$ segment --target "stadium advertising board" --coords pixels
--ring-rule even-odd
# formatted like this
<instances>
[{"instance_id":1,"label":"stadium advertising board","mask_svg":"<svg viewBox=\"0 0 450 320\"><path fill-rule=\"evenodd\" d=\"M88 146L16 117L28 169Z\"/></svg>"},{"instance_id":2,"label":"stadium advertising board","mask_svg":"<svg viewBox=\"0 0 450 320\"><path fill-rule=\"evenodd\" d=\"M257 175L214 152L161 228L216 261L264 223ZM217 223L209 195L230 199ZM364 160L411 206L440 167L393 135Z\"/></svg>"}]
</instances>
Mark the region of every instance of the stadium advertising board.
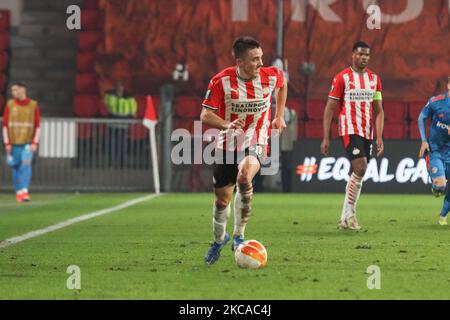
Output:
<instances>
[{"instance_id":1,"label":"stadium advertising board","mask_svg":"<svg viewBox=\"0 0 450 320\"><path fill-rule=\"evenodd\" d=\"M418 159L420 145L419 141L385 141L385 153L379 158L374 157L370 160L364 180L364 192L375 193L430 193L430 187L426 163L425 159ZM350 162L346 156L341 141L334 139L331 143L331 151L329 156L325 157L320 154L320 140L301 140L294 145L292 188L294 192L343 192L350 173ZM374 144L374 155L376 149Z\"/></svg>"}]
</instances>

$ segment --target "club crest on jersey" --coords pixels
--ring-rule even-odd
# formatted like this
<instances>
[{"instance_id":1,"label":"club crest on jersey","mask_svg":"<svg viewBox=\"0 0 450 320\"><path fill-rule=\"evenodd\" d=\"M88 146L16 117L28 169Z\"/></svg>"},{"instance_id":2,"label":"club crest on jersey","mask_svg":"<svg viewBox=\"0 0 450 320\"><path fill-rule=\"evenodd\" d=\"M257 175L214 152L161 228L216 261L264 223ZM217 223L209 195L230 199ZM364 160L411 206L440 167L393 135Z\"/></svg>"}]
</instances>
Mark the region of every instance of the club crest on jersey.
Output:
<instances>
[{"instance_id":1,"label":"club crest on jersey","mask_svg":"<svg viewBox=\"0 0 450 320\"><path fill-rule=\"evenodd\" d=\"M438 95L438 96L431 98L431 102L435 102L438 101L443 100L445 99L445 95Z\"/></svg>"},{"instance_id":2,"label":"club crest on jersey","mask_svg":"<svg viewBox=\"0 0 450 320\"><path fill-rule=\"evenodd\" d=\"M438 168L437 167L433 167L431 170L433 174L436 174L438 172Z\"/></svg>"},{"instance_id":3,"label":"club crest on jersey","mask_svg":"<svg viewBox=\"0 0 450 320\"><path fill-rule=\"evenodd\" d=\"M352 154L356 156L360 154L361 151L357 148L354 148Z\"/></svg>"}]
</instances>

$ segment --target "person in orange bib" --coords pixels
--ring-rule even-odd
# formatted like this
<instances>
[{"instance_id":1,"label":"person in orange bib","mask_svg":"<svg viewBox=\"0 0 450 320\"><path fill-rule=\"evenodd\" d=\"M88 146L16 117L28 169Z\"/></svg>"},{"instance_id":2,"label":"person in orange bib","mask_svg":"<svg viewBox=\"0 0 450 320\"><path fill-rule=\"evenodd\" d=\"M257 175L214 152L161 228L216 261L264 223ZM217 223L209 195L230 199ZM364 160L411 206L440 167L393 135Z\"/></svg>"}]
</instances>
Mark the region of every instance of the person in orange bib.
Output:
<instances>
[{"instance_id":1,"label":"person in orange bib","mask_svg":"<svg viewBox=\"0 0 450 320\"><path fill-rule=\"evenodd\" d=\"M7 102L4 111L3 136L8 165L13 168L13 181L16 192L16 198L17 202L27 202L31 200L29 194L29 189L32 173L32 165L33 154L38 150L38 142L40 130L40 109L37 102L28 98L26 85L17 81L11 87L12 98Z\"/></svg>"}]
</instances>

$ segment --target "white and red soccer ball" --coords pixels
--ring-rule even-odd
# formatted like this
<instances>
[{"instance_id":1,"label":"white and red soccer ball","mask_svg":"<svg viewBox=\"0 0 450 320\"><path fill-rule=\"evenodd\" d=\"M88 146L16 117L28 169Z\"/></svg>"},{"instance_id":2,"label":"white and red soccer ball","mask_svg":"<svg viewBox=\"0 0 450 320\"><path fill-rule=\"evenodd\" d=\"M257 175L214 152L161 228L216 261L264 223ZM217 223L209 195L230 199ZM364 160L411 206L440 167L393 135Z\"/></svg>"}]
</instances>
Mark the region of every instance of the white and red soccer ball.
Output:
<instances>
[{"instance_id":1,"label":"white and red soccer ball","mask_svg":"<svg viewBox=\"0 0 450 320\"><path fill-rule=\"evenodd\" d=\"M242 268L259 269L264 268L267 262L267 252L265 248L261 243L256 240L248 240L239 245L235 252L235 260L237 265Z\"/></svg>"}]
</instances>

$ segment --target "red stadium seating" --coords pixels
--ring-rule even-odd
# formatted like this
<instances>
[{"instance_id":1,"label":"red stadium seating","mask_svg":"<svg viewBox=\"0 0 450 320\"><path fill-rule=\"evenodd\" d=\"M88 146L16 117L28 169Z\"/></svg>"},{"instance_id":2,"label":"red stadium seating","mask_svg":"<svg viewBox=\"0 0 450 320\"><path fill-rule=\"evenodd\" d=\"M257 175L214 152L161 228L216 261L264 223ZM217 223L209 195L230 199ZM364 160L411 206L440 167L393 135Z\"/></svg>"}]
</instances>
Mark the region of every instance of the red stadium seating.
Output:
<instances>
[{"instance_id":1,"label":"red stadium seating","mask_svg":"<svg viewBox=\"0 0 450 320\"><path fill-rule=\"evenodd\" d=\"M98 94L99 90L97 77L95 73L81 73L76 76L75 85L75 89L77 93L86 94Z\"/></svg>"},{"instance_id":2,"label":"red stadium seating","mask_svg":"<svg viewBox=\"0 0 450 320\"><path fill-rule=\"evenodd\" d=\"M285 106L296 111L298 120L299 119L303 119L305 116L305 110L304 103L299 99L288 99Z\"/></svg>"},{"instance_id":3,"label":"red stadium seating","mask_svg":"<svg viewBox=\"0 0 450 320\"><path fill-rule=\"evenodd\" d=\"M409 125L409 138L412 139L416 140L420 140L420 134L418 126L418 121L412 121Z\"/></svg>"},{"instance_id":4,"label":"red stadium seating","mask_svg":"<svg viewBox=\"0 0 450 320\"><path fill-rule=\"evenodd\" d=\"M409 125L409 137L410 139L419 140L421 139L419 130L418 125L418 121L411 121L411 122ZM428 120L426 125L426 129L427 135L429 134L430 120Z\"/></svg>"},{"instance_id":5,"label":"red stadium seating","mask_svg":"<svg viewBox=\"0 0 450 320\"><path fill-rule=\"evenodd\" d=\"M1 73L0 74L0 92L4 92L6 88L7 78L5 74Z\"/></svg>"},{"instance_id":6,"label":"red stadium seating","mask_svg":"<svg viewBox=\"0 0 450 320\"><path fill-rule=\"evenodd\" d=\"M422 102L413 102L409 103L409 118L413 121L417 121L420 113L421 111L425 106L427 102L428 101L424 101Z\"/></svg>"},{"instance_id":7,"label":"red stadium seating","mask_svg":"<svg viewBox=\"0 0 450 320\"><path fill-rule=\"evenodd\" d=\"M305 133L304 137L308 139L322 139L323 137L323 122L318 120L308 120L305 124ZM338 124L336 120L333 120L330 131L330 137L333 139L338 139L339 137L338 128Z\"/></svg>"},{"instance_id":8,"label":"red stadium seating","mask_svg":"<svg viewBox=\"0 0 450 320\"><path fill-rule=\"evenodd\" d=\"M0 50L5 50L9 48L9 35L8 31L0 31Z\"/></svg>"},{"instance_id":9,"label":"red stadium seating","mask_svg":"<svg viewBox=\"0 0 450 320\"><path fill-rule=\"evenodd\" d=\"M144 126L142 124L138 123L139 124L133 124L130 129L129 132L128 138L131 140L141 140L146 139L146 138L148 135L148 129Z\"/></svg>"},{"instance_id":10,"label":"red stadium seating","mask_svg":"<svg viewBox=\"0 0 450 320\"><path fill-rule=\"evenodd\" d=\"M6 10L0 10L0 30L9 30L10 26L10 21L11 17L10 11Z\"/></svg>"},{"instance_id":11,"label":"red stadium seating","mask_svg":"<svg viewBox=\"0 0 450 320\"><path fill-rule=\"evenodd\" d=\"M386 122L384 127L384 131L383 135L385 140L394 139L400 140L402 139L406 139L407 137L408 130L408 126L407 122L396 122L398 123L390 122Z\"/></svg>"},{"instance_id":12,"label":"red stadium seating","mask_svg":"<svg viewBox=\"0 0 450 320\"><path fill-rule=\"evenodd\" d=\"M307 103L306 108L306 112L308 119L313 120L322 120L323 118L323 114L326 103L325 101L313 100L308 100Z\"/></svg>"},{"instance_id":13,"label":"red stadium seating","mask_svg":"<svg viewBox=\"0 0 450 320\"><path fill-rule=\"evenodd\" d=\"M307 102L306 111L306 115L308 119L313 120L322 120L323 118L323 114L325 109L326 103L326 101L318 100L310 100ZM337 107L333 116L334 119L337 119L339 114L339 107Z\"/></svg>"},{"instance_id":14,"label":"red stadium seating","mask_svg":"<svg viewBox=\"0 0 450 320\"><path fill-rule=\"evenodd\" d=\"M82 3L82 8L85 9L99 9L99 0L83 0Z\"/></svg>"},{"instance_id":15,"label":"red stadium seating","mask_svg":"<svg viewBox=\"0 0 450 320\"><path fill-rule=\"evenodd\" d=\"M80 72L93 72L94 70L95 63L96 57L97 55L95 51L88 51L86 52L81 52L77 54L77 71Z\"/></svg>"},{"instance_id":16,"label":"red stadium seating","mask_svg":"<svg viewBox=\"0 0 450 320\"><path fill-rule=\"evenodd\" d=\"M310 139L321 139L323 136L323 129L322 122L320 121L308 120L305 124L305 138Z\"/></svg>"},{"instance_id":17,"label":"red stadium seating","mask_svg":"<svg viewBox=\"0 0 450 320\"><path fill-rule=\"evenodd\" d=\"M81 10L81 26L83 31L97 31L101 30L102 26L102 19L101 12L98 10L92 9Z\"/></svg>"},{"instance_id":18,"label":"red stadium seating","mask_svg":"<svg viewBox=\"0 0 450 320\"><path fill-rule=\"evenodd\" d=\"M0 95L0 117L4 116L3 115L3 112L4 108L6 101L5 103L5 99L3 95Z\"/></svg>"},{"instance_id":19,"label":"red stadium seating","mask_svg":"<svg viewBox=\"0 0 450 320\"><path fill-rule=\"evenodd\" d=\"M137 114L137 118L141 119L142 118L144 117L146 109L146 96L136 96L135 98L137 102L138 108Z\"/></svg>"},{"instance_id":20,"label":"red stadium seating","mask_svg":"<svg viewBox=\"0 0 450 320\"><path fill-rule=\"evenodd\" d=\"M297 138L304 138L305 136L305 124L303 120L298 120L297 127Z\"/></svg>"},{"instance_id":21,"label":"red stadium seating","mask_svg":"<svg viewBox=\"0 0 450 320\"><path fill-rule=\"evenodd\" d=\"M98 96L94 95L76 95L74 99L74 110L75 116L80 117L94 117L98 115L100 103L100 99Z\"/></svg>"},{"instance_id":22,"label":"red stadium seating","mask_svg":"<svg viewBox=\"0 0 450 320\"><path fill-rule=\"evenodd\" d=\"M77 135L78 139L85 140L90 139L93 137L94 133L94 124L92 123L78 123L77 126Z\"/></svg>"},{"instance_id":23,"label":"red stadium seating","mask_svg":"<svg viewBox=\"0 0 450 320\"><path fill-rule=\"evenodd\" d=\"M180 117L187 118L196 118L198 119L200 115L202 107L201 108L202 98L198 97L181 96L177 99L175 107L175 115Z\"/></svg>"},{"instance_id":24,"label":"red stadium seating","mask_svg":"<svg viewBox=\"0 0 450 320\"><path fill-rule=\"evenodd\" d=\"M9 56L7 52L6 51L2 51L1 53L0 51L0 71L4 72L7 69L9 60Z\"/></svg>"},{"instance_id":25,"label":"red stadium seating","mask_svg":"<svg viewBox=\"0 0 450 320\"><path fill-rule=\"evenodd\" d=\"M104 101L103 97L98 97L99 101L99 109L98 111L100 116L103 117L109 117L109 113L104 102Z\"/></svg>"},{"instance_id":26,"label":"red stadium seating","mask_svg":"<svg viewBox=\"0 0 450 320\"><path fill-rule=\"evenodd\" d=\"M103 37L101 32L87 31L80 31L82 32L78 32L78 48L79 52L84 51L96 51L98 46L101 42Z\"/></svg>"},{"instance_id":27,"label":"red stadium seating","mask_svg":"<svg viewBox=\"0 0 450 320\"><path fill-rule=\"evenodd\" d=\"M158 95L153 95L152 98L153 103L157 117L160 118L160 96Z\"/></svg>"},{"instance_id":28,"label":"red stadium seating","mask_svg":"<svg viewBox=\"0 0 450 320\"><path fill-rule=\"evenodd\" d=\"M137 102L138 106L137 118L141 119L142 118L144 117L146 111L147 103L147 97L145 96L136 96L135 98ZM155 111L158 117L159 105L159 96L152 96L153 106L154 104Z\"/></svg>"},{"instance_id":29,"label":"red stadium seating","mask_svg":"<svg viewBox=\"0 0 450 320\"><path fill-rule=\"evenodd\" d=\"M178 119L174 119L174 129L185 129L192 133L194 132L194 120L196 119L180 118L176 118Z\"/></svg>"},{"instance_id":30,"label":"red stadium seating","mask_svg":"<svg viewBox=\"0 0 450 320\"><path fill-rule=\"evenodd\" d=\"M383 104L385 119L386 122L401 122L406 120L407 118L407 104L402 102L385 101Z\"/></svg>"}]
</instances>

